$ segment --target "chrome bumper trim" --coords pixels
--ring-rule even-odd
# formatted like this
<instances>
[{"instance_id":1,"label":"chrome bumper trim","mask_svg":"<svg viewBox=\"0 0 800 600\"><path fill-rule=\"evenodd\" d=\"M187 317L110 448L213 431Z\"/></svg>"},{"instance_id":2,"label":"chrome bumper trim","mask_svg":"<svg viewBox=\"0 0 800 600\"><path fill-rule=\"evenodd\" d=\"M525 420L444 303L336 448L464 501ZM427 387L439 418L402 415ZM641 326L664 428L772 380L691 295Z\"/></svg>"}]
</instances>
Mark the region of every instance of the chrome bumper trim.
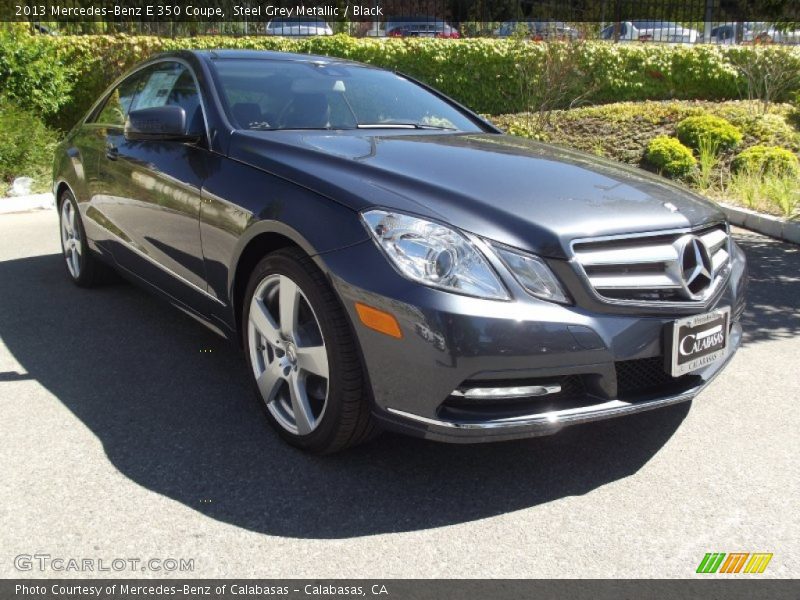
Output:
<instances>
[{"instance_id":1,"label":"chrome bumper trim","mask_svg":"<svg viewBox=\"0 0 800 600\"><path fill-rule=\"evenodd\" d=\"M665 406L691 400L702 388L694 388L689 391L678 395L651 401L632 403L616 400L586 407L528 415L507 419L479 422L447 421L425 417L392 408L386 409L392 414L428 425L452 429L471 430L508 429L539 426L549 428L557 428L564 425L603 419Z\"/></svg>"}]
</instances>

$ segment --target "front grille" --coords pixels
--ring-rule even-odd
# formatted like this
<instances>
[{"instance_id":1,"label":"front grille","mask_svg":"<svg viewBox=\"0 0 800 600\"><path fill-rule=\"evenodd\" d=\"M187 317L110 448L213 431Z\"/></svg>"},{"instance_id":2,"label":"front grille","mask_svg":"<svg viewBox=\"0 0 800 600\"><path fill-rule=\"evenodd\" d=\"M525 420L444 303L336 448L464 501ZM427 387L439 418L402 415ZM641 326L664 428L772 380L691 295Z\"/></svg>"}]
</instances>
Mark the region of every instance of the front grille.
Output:
<instances>
[{"instance_id":1,"label":"front grille","mask_svg":"<svg viewBox=\"0 0 800 600\"><path fill-rule=\"evenodd\" d=\"M655 392L663 393L684 391L700 383L699 376L688 374L675 378L668 373L665 368L665 360L663 356L657 356L648 358L615 362L617 378L618 398L626 399Z\"/></svg>"},{"instance_id":2,"label":"front grille","mask_svg":"<svg viewBox=\"0 0 800 600\"><path fill-rule=\"evenodd\" d=\"M681 231L664 234L650 234L590 240L578 240L573 245L574 257L592 287L603 300L640 303L703 302L711 296L725 277L729 269L730 256L729 237L726 225L722 224L690 232ZM686 279L691 273L691 261L695 258L686 248L688 243L697 237L707 251L710 262L710 279L699 278L691 282Z\"/></svg>"}]
</instances>

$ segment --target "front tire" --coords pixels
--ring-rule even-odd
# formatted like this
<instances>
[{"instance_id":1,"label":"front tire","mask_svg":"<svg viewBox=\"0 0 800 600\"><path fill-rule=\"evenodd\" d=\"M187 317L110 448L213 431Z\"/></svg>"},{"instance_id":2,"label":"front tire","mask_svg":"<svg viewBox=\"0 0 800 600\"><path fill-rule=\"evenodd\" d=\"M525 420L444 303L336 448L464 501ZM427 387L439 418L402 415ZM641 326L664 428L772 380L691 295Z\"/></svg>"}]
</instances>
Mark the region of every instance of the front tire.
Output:
<instances>
[{"instance_id":1,"label":"front tire","mask_svg":"<svg viewBox=\"0 0 800 600\"><path fill-rule=\"evenodd\" d=\"M270 423L286 442L313 453L332 453L367 440L377 431L366 394L365 377L354 338L344 311L323 275L310 258L297 248L274 252L260 261L250 278L243 309L243 341L255 383L255 394Z\"/></svg>"}]
</instances>

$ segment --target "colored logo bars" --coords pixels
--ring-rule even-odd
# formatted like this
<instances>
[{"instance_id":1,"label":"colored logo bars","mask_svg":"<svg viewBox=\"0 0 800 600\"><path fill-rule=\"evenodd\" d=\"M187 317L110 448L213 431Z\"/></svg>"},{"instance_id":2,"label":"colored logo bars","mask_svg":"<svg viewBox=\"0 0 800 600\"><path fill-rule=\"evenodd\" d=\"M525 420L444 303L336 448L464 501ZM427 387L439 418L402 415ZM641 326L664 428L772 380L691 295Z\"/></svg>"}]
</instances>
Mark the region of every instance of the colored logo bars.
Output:
<instances>
[{"instance_id":1,"label":"colored logo bars","mask_svg":"<svg viewBox=\"0 0 800 600\"><path fill-rule=\"evenodd\" d=\"M720 573L735 574L741 573L758 574L763 573L774 555L771 553L706 553L697 568L696 572L706 574Z\"/></svg>"}]
</instances>

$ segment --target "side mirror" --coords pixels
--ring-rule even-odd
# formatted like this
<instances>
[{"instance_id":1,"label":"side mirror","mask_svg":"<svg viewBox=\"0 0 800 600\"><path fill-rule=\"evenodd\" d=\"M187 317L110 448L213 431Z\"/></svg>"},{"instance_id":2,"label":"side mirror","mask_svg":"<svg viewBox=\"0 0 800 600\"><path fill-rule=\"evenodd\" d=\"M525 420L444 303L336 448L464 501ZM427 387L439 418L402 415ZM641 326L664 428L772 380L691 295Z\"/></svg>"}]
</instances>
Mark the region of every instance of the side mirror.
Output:
<instances>
[{"instance_id":1,"label":"side mirror","mask_svg":"<svg viewBox=\"0 0 800 600\"><path fill-rule=\"evenodd\" d=\"M124 126L124 134L126 139L138 141L198 141L201 135L187 131L186 114L182 107L169 105L135 110L129 113Z\"/></svg>"}]
</instances>

